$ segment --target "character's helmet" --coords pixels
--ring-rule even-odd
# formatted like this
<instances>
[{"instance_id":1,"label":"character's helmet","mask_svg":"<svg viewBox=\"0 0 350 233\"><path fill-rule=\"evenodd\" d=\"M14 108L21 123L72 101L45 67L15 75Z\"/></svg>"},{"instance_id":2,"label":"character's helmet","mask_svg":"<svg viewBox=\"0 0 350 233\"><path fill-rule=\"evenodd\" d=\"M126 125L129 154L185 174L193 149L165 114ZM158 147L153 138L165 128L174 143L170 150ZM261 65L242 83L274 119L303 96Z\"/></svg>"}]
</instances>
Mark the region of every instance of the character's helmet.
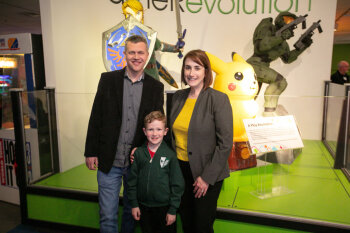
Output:
<instances>
[{"instance_id":1,"label":"character's helmet","mask_svg":"<svg viewBox=\"0 0 350 233\"><path fill-rule=\"evenodd\" d=\"M130 15L132 15L142 23L144 23L144 13L142 4L137 0L126 0L122 5L122 10L125 17L126 18Z\"/></svg>"},{"instance_id":2,"label":"character's helmet","mask_svg":"<svg viewBox=\"0 0 350 233\"><path fill-rule=\"evenodd\" d=\"M291 22L295 19L297 18L296 15L293 14L289 12L281 12L275 19L275 23L277 30L282 27L286 24L290 23Z\"/></svg>"}]
</instances>

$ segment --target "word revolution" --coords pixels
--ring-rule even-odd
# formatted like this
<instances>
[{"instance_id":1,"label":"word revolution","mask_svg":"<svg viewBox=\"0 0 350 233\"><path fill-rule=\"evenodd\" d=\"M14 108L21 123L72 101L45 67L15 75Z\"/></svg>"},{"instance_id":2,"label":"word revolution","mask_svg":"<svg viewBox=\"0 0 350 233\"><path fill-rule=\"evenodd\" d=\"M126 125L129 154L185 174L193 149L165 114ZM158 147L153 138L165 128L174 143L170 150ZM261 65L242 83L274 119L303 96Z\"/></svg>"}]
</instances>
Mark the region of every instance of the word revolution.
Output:
<instances>
[{"instance_id":1,"label":"word revolution","mask_svg":"<svg viewBox=\"0 0 350 233\"><path fill-rule=\"evenodd\" d=\"M206 12L210 14L216 10L222 14L269 14L274 12L278 12L278 13L286 11L299 12L311 11L312 0L179 0L180 4L180 10L184 12L186 11L193 14L201 12ZM147 0L147 9L152 9L153 8L158 11L162 11L167 10L174 11L174 4L175 0ZM109 0L115 4L122 4L125 0Z\"/></svg>"}]
</instances>

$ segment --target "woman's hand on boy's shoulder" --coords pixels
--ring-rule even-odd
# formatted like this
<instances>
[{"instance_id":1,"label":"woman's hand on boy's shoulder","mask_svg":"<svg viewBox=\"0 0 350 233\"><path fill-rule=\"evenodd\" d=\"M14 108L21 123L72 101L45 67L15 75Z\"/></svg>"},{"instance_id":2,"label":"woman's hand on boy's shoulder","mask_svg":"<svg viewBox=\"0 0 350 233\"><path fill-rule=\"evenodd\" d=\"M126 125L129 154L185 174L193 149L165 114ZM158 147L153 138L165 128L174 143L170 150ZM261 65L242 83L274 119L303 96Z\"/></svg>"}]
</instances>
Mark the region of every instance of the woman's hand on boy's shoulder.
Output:
<instances>
[{"instance_id":1,"label":"woman's hand on boy's shoulder","mask_svg":"<svg viewBox=\"0 0 350 233\"><path fill-rule=\"evenodd\" d=\"M132 164L134 161L134 157L135 159L134 154L136 150L138 148L136 147L132 149L130 156L130 163Z\"/></svg>"}]
</instances>

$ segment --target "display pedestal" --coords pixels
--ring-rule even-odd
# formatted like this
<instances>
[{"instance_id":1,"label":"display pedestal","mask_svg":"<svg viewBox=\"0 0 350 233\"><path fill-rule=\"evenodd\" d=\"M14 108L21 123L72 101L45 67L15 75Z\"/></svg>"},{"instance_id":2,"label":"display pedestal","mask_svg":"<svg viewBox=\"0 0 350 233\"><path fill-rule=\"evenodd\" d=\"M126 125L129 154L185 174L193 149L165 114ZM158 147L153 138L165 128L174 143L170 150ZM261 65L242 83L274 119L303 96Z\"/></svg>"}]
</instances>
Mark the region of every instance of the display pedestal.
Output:
<instances>
[{"instance_id":1,"label":"display pedestal","mask_svg":"<svg viewBox=\"0 0 350 233\"><path fill-rule=\"evenodd\" d=\"M295 192L289 188L289 178L288 174L289 174L290 165L272 164L267 161L267 152L260 158L258 165L258 172L256 182L256 186L255 190L251 192L252 195L257 197L260 199L265 199L288 194Z\"/></svg>"}]
</instances>

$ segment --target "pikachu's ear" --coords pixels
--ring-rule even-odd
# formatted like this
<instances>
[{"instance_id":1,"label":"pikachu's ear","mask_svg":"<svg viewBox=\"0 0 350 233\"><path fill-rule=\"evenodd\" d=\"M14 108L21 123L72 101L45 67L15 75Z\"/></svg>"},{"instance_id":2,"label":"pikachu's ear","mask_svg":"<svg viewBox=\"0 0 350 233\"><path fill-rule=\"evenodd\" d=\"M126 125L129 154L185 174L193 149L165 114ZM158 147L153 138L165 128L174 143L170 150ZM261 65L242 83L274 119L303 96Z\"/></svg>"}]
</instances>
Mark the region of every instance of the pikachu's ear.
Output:
<instances>
[{"instance_id":1,"label":"pikachu's ear","mask_svg":"<svg viewBox=\"0 0 350 233\"><path fill-rule=\"evenodd\" d=\"M232 60L238 62L245 62L243 63L247 62L239 55L235 52L232 52Z\"/></svg>"},{"instance_id":2,"label":"pikachu's ear","mask_svg":"<svg viewBox=\"0 0 350 233\"><path fill-rule=\"evenodd\" d=\"M207 55L210 61L212 70L217 74L225 73L227 68L227 64L219 58L215 56L208 52L206 52Z\"/></svg>"}]
</instances>

